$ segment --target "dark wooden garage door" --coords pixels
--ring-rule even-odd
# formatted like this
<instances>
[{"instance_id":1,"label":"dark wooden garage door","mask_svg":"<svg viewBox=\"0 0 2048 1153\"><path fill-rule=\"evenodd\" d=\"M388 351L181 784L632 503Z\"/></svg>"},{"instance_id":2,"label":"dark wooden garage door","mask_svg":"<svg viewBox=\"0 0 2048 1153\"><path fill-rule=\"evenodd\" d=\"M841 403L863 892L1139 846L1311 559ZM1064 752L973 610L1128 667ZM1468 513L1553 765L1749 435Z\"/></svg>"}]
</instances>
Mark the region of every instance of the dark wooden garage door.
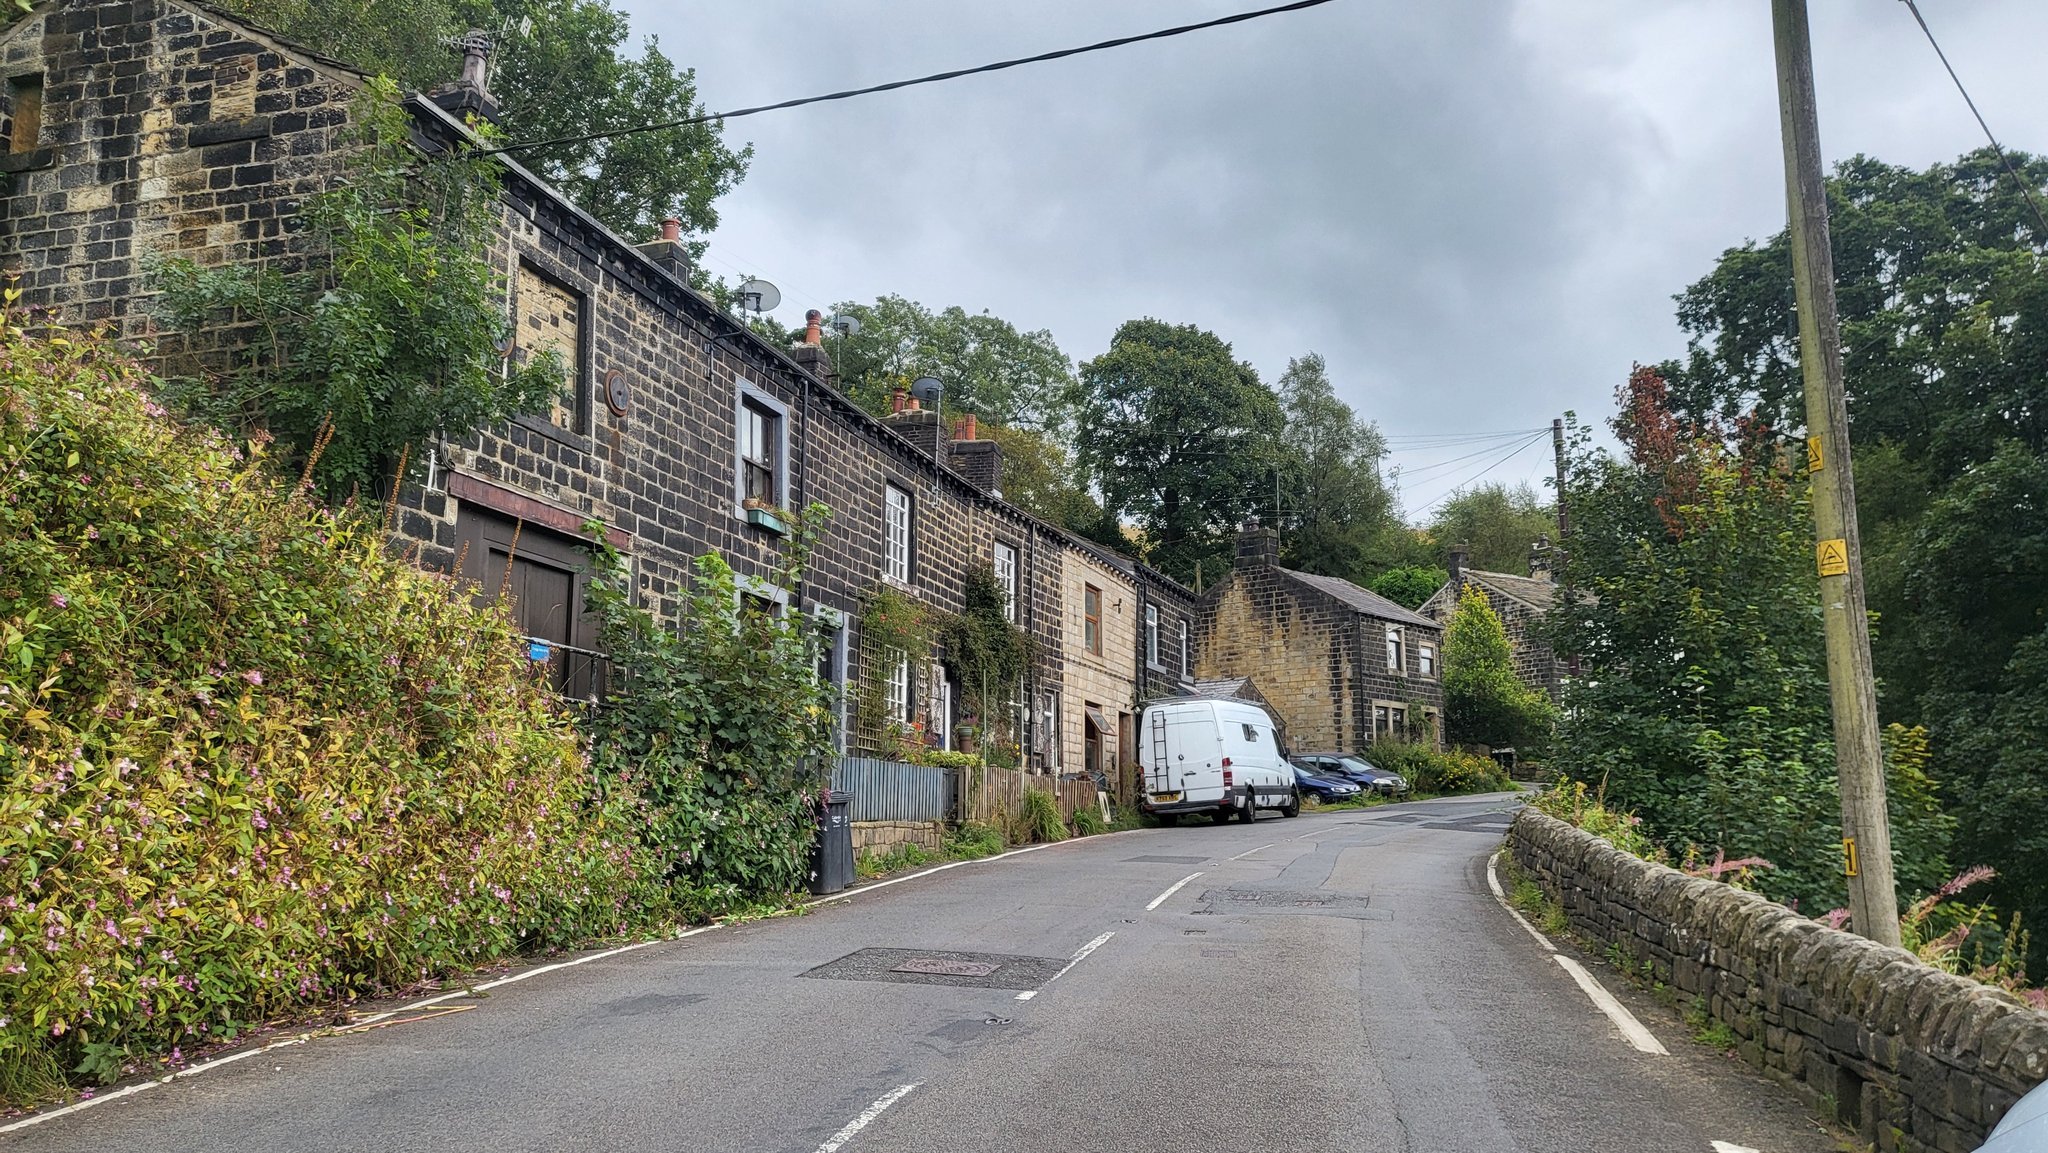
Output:
<instances>
[{"instance_id":1,"label":"dark wooden garage door","mask_svg":"<svg viewBox=\"0 0 2048 1153\"><path fill-rule=\"evenodd\" d=\"M458 514L458 532L466 548L463 577L477 582L481 598L492 601L502 593L509 601L515 624L531 640L530 657L548 662L550 683L565 696L582 700L603 694L606 664L597 651L597 621L583 609L592 565L584 544L575 538L466 503Z\"/></svg>"}]
</instances>

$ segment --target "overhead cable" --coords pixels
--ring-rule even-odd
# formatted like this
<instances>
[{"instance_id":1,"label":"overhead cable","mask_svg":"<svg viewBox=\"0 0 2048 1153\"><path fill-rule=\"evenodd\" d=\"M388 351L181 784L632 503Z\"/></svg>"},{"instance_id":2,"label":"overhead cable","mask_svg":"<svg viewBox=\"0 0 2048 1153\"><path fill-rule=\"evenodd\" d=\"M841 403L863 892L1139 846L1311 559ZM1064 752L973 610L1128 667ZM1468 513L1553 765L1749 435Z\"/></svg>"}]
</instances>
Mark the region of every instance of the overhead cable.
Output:
<instances>
[{"instance_id":1,"label":"overhead cable","mask_svg":"<svg viewBox=\"0 0 2048 1153\"><path fill-rule=\"evenodd\" d=\"M1915 0L1903 0L1975 118L2004 170L2018 186L2042 230L2042 242L2048 242L2048 215L2044 213L2032 187L2013 165L1942 49L1920 11Z\"/></svg>"},{"instance_id":2,"label":"overhead cable","mask_svg":"<svg viewBox=\"0 0 2048 1153\"><path fill-rule=\"evenodd\" d=\"M602 131L476 150L470 155L496 155L558 145L583 143L642 133L660 131L890 91L1066 58L1317 7L1336 0L1296 0L1290 3L1151 32L977 66L859 88L717 113L691 116L663 122L622 129Z\"/></svg>"}]
</instances>

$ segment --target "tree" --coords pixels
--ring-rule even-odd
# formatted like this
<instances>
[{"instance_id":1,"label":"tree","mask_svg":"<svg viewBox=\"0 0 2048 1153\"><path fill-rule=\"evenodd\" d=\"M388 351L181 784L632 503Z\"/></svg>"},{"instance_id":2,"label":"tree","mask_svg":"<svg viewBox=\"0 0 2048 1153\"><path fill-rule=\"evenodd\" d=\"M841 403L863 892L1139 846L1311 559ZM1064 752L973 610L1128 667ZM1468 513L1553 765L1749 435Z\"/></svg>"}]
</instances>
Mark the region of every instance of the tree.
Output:
<instances>
[{"instance_id":1,"label":"tree","mask_svg":"<svg viewBox=\"0 0 2048 1153\"><path fill-rule=\"evenodd\" d=\"M1272 509L1284 420L1279 400L1249 365L1234 359L1230 345L1208 331L1149 318L1125 323L1115 335L1108 351L1082 365L1076 455L1110 515L1134 520L1148 543L1150 561L1178 579L1192 580L1198 564L1213 574L1227 568L1235 532L1246 518Z\"/></svg>"},{"instance_id":2,"label":"tree","mask_svg":"<svg viewBox=\"0 0 2048 1153\"><path fill-rule=\"evenodd\" d=\"M1380 479L1378 463L1386 456L1385 443L1374 426L1359 419L1354 410L1336 396L1323 356L1312 352L1290 361L1278 384L1285 422L1280 523L1284 558L1290 566L1310 572L1362 581L1386 563L1374 548L1397 521L1392 495Z\"/></svg>"},{"instance_id":3,"label":"tree","mask_svg":"<svg viewBox=\"0 0 2048 1153\"><path fill-rule=\"evenodd\" d=\"M1989 150L1917 171L1858 156L1838 164L1829 182L1830 212L1869 603L1877 620L1873 648L1884 720L1928 726L1931 769L1959 818L1957 857L1999 870L1990 892L1997 905L2037 923L2048 918L2048 851L2035 831L2048 827L2048 792L2039 768L2020 753L2048 694L2039 650L2048 627L2048 517L2039 512L2048 455L2048 243L2021 190ZM1710 272L1679 296L1678 317L1690 340L1683 361L1666 366L1673 410L1689 421L1744 412L1791 434L1803 425L1789 250L1782 234L1725 251ZM2048 159L2007 154L2037 197L2048 182ZM2036 935L2034 961L2041 962L2048 935Z\"/></svg>"},{"instance_id":4,"label":"tree","mask_svg":"<svg viewBox=\"0 0 2048 1153\"><path fill-rule=\"evenodd\" d=\"M879 416L889 412L892 392L925 375L944 383L946 410L974 414L991 423L1034 431L1053 444L1064 444L1073 374L1072 365L1047 330L1024 331L986 311L974 315L955 305L936 312L902 296L884 295L871 304L841 303L836 311L860 320L859 333L834 339L832 349L842 384L855 401Z\"/></svg>"},{"instance_id":5,"label":"tree","mask_svg":"<svg viewBox=\"0 0 2048 1153\"><path fill-rule=\"evenodd\" d=\"M979 435L997 443L1002 450L1000 489L1005 499L1032 514L1073 531L1086 533L1103 521L1102 507L1079 481L1071 452L1041 432L992 424L982 424ZM1115 546L1128 549L1128 541Z\"/></svg>"},{"instance_id":6,"label":"tree","mask_svg":"<svg viewBox=\"0 0 2048 1153\"><path fill-rule=\"evenodd\" d=\"M1450 574L1443 568L1425 565L1403 565L1387 569L1374 578L1369 586L1372 591L1410 609L1418 609L1448 581Z\"/></svg>"},{"instance_id":7,"label":"tree","mask_svg":"<svg viewBox=\"0 0 2048 1153\"><path fill-rule=\"evenodd\" d=\"M1525 684L1515 673L1511 648L1498 615L1494 612L1483 589L1466 584L1444 634L1443 648L1444 666L1443 692L1446 737L1455 742L1524 749L1547 738L1551 705L1548 695Z\"/></svg>"},{"instance_id":8,"label":"tree","mask_svg":"<svg viewBox=\"0 0 2048 1153\"><path fill-rule=\"evenodd\" d=\"M637 57L628 52L629 18L603 0L222 0L227 10L298 42L310 44L410 88L430 89L454 78L458 66L446 40L470 27L481 27L497 41L491 83L507 138L515 142L540 141L635 127L652 120L702 115L693 70L677 67L650 36ZM652 236L667 215L680 220L695 258L718 219L714 202L743 179L752 154L750 145L735 151L723 143L723 123L709 123L521 151L517 158L615 231L635 240Z\"/></svg>"},{"instance_id":9,"label":"tree","mask_svg":"<svg viewBox=\"0 0 2048 1153\"><path fill-rule=\"evenodd\" d=\"M1555 534L1555 506L1545 503L1527 483L1511 486L1490 482L1461 492L1442 503L1432 518L1428 530L1443 556L1456 545L1469 546L1468 566L1482 570L1527 575L1529 551L1538 538Z\"/></svg>"}]
</instances>

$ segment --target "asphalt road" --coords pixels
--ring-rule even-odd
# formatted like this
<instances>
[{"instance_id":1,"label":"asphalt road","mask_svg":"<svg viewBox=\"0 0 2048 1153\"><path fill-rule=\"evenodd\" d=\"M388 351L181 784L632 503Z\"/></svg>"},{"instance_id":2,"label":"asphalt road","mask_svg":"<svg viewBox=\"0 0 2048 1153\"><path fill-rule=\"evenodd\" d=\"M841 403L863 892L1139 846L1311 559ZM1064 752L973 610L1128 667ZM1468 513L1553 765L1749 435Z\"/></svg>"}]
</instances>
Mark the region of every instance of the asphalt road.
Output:
<instances>
[{"instance_id":1,"label":"asphalt road","mask_svg":"<svg viewBox=\"0 0 2048 1153\"><path fill-rule=\"evenodd\" d=\"M1780 1089L1693 1043L1672 1012L1581 958L1670 1052L1643 1053L1490 894L1484 869L1504 830L1512 799L1500 796L1099 837L920 877L811 911L609 956L495 990L468 1011L283 1049L0 1136L0 1152L598 1150L724 1153L1257 1150L1456 1151L1828 1153L1837 1147Z\"/></svg>"}]
</instances>

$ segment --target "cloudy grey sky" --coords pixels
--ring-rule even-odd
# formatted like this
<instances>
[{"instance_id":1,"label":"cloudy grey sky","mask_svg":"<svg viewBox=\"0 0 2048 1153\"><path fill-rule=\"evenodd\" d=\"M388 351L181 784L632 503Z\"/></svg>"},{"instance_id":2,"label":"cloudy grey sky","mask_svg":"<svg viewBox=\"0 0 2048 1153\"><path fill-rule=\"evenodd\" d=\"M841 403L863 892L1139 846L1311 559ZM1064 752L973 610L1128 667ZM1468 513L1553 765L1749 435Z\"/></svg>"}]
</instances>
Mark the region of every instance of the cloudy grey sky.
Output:
<instances>
[{"instance_id":1,"label":"cloudy grey sky","mask_svg":"<svg viewBox=\"0 0 2048 1153\"><path fill-rule=\"evenodd\" d=\"M1394 440L1411 516L1472 479L1539 479L1548 472L1547 438L1505 463L1413 438L1542 427L1566 409L1603 420L1630 365L1681 351L1670 300L1725 248L1783 227L1784 202L1767 0L1344 0L1303 13L952 83L732 121L727 138L756 145L750 177L723 202L708 261L715 274L764 276L784 290L783 320L800 324L804 309L895 292L931 305L987 309L1025 328L1048 328L1076 361L1099 354L1120 322L1145 315L1212 328L1271 380L1299 353L1323 352L1341 394ZM714 110L851 87L1063 47L1262 6L1254 0L1036 0L998 5L922 0L710 4L623 0L637 27L698 72L702 98ZM1861 152L1917 166L1978 146L1977 129L1899 0L1813 0L1822 137L1830 160ZM2048 4L2038 0L1922 0L1923 10L1992 124L2010 147L2043 150Z\"/></svg>"}]
</instances>

